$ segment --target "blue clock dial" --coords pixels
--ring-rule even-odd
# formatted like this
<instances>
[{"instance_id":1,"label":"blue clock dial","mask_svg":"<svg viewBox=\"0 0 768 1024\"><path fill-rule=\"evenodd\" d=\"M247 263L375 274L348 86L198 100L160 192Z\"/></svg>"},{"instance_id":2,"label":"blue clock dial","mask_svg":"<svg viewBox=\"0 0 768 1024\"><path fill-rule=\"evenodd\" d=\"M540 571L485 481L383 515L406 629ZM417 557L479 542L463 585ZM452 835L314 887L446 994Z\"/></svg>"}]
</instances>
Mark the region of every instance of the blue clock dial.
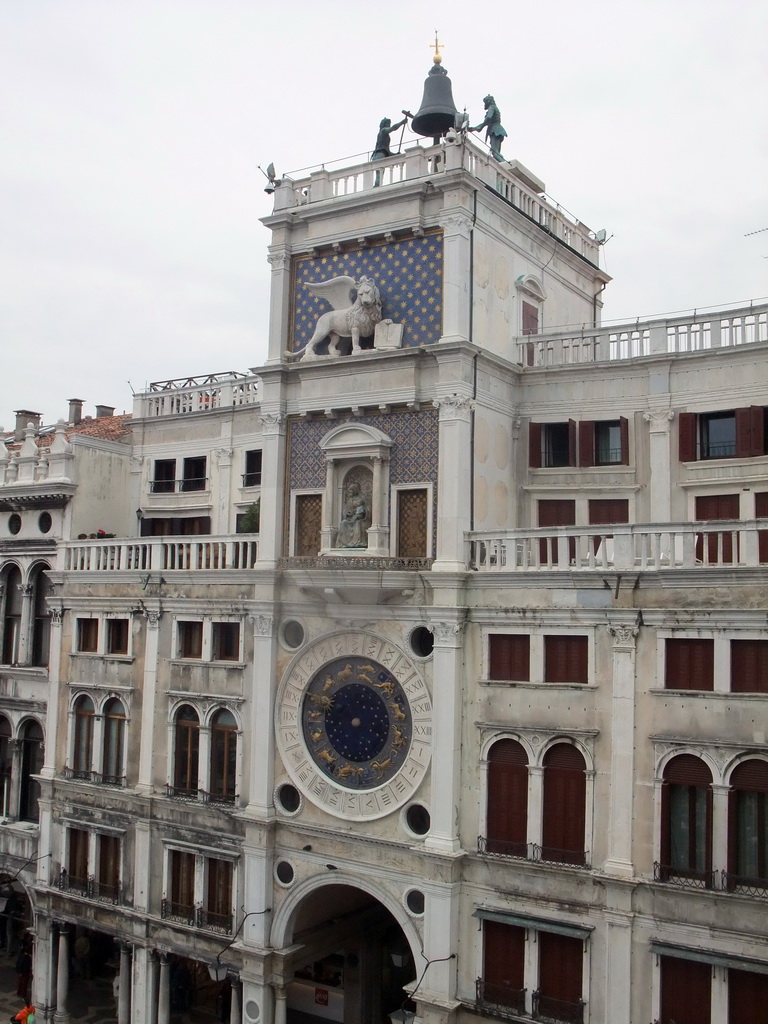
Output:
<instances>
[{"instance_id":1,"label":"blue clock dial","mask_svg":"<svg viewBox=\"0 0 768 1024\"><path fill-rule=\"evenodd\" d=\"M392 778L404 764L410 746L412 727L410 706L400 683L383 665L362 657L350 656L326 664L311 680L305 692L302 708L303 735L308 749L315 763L324 774L346 789L374 789Z\"/></svg>"}]
</instances>

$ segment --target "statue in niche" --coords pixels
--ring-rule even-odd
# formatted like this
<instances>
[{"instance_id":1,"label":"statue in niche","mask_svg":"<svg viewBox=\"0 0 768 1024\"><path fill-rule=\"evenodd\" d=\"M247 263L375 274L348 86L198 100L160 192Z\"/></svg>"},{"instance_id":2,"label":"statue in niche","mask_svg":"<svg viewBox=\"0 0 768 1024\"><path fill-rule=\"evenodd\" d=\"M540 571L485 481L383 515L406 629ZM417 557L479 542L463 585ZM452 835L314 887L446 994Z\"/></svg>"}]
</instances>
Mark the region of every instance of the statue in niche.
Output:
<instances>
[{"instance_id":1,"label":"statue in niche","mask_svg":"<svg viewBox=\"0 0 768 1024\"><path fill-rule=\"evenodd\" d=\"M318 347L329 338L328 354L338 356L344 354L339 346L340 338L351 338L350 355L361 351L360 338L373 337L376 325L382 319L382 302L379 290L374 280L363 275L358 283L350 276L341 276L322 282L305 282L304 286L316 296L329 302L333 308L319 317L312 337L300 353L285 353L289 357L303 355L305 360L319 357Z\"/></svg>"},{"instance_id":2,"label":"statue in niche","mask_svg":"<svg viewBox=\"0 0 768 1024\"><path fill-rule=\"evenodd\" d=\"M336 548L367 548L368 544L367 532L371 524L371 503L370 486L365 486L366 481L362 471L359 475L347 477L344 490L344 504L336 541Z\"/></svg>"},{"instance_id":3,"label":"statue in niche","mask_svg":"<svg viewBox=\"0 0 768 1024\"><path fill-rule=\"evenodd\" d=\"M490 147L492 156L499 162L503 162L501 151L502 141L508 134L501 124L501 114L495 103L494 97L489 94L483 100L486 113L483 122L475 127L470 127L468 131L477 132L486 127L486 140Z\"/></svg>"}]
</instances>

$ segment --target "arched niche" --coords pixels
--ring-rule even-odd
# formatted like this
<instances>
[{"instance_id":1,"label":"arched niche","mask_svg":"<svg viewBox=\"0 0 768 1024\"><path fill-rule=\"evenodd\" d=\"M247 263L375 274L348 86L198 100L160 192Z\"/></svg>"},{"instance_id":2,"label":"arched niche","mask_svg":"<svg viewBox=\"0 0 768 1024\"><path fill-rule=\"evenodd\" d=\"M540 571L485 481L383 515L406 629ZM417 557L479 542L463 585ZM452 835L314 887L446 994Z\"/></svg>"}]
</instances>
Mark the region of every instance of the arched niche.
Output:
<instances>
[{"instance_id":1,"label":"arched niche","mask_svg":"<svg viewBox=\"0 0 768 1024\"><path fill-rule=\"evenodd\" d=\"M389 555L389 490L391 439L381 431L367 424L347 423L332 427L319 443L326 461L326 483L323 501L321 539L321 555Z\"/></svg>"}]
</instances>

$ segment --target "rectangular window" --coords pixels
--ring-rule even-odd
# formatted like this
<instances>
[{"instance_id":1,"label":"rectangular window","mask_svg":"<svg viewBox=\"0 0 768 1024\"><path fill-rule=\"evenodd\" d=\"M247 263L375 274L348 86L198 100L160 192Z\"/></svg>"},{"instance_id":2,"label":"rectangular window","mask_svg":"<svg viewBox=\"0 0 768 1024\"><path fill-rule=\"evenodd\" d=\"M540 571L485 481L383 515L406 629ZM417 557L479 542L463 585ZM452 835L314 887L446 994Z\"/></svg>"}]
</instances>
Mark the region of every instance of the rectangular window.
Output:
<instances>
[{"instance_id":1,"label":"rectangular window","mask_svg":"<svg viewBox=\"0 0 768 1024\"><path fill-rule=\"evenodd\" d=\"M573 526L576 518L575 499L543 499L538 501L537 510L539 527ZM542 538L539 542L539 557L541 565L558 565L560 551L558 537ZM576 554L576 538L570 536L567 540L568 546L568 554L570 562L574 562Z\"/></svg>"},{"instance_id":2,"label":"rectangular window","mask_svg":"<svg viewBox=\"0 0 768 1024\"><path fill-rule=\"evenodd\" d=\"M661 956L661 1005L660 1020L666 1024L711 1024L711 982L712 970L711 965L690 960L666 956Z\"/></svg>"},{"instance_id":3,"label":"rectangular window","mask_svg":"<svg viewBox=\"0 0 768 1024\"><path fill-rule=\"evenodd\" d=\"M83 829L71 828L69 832L69 844L68 873L70 885L86 888L89 871L88 865L89 833Z\"/></svg>"},{"instance_id":4,"label":"rectangular window","mask_svg":"<svg viewBox=\"0 0 768 1024\"><path fill-rule=\"evenodd\" d=\"M529 635L507 634L489 634L489 676L490 680L509 681L530 681L530 639Z\"/></svg>"},{"instance_id":5,"label":"rectangular window","mask_svg":"<svg viewBox=\"0 0 768 1024\"><path fill-rule=\"evenodd\" d=\"M696 559L710 564L731 564L734 560L734 546L738 558L739 540L732 530L715 530L707 532L706 536L698 535L696 545ZM698 495L695 500L695 518L699 521L736 520L740 518L740 505L739 494Z\"/></svg>"},{"instance_id":6,"label":"rectangular window","mask_svg":"<svg viewBox=\"0 0 768 1024\"><path fill-rule=\"evenodd\" d=\"M96 653L98 649L98 634L99 620L94 618L77 618L77 651L83 653Z\"/></svg>"},{"instance_id":7,"label":"rectangular window","mask_svg":"<svg viewBox=\"0 0 768 1024\"><path fill-rule=\"evenodd\" d=\"M184 916L192 913L194 908L195 867L196 861L195 855L186 851L172 850L170 867L171 879L171 912L174 916L179 915Z\"/></svg>"},{"instance_id":8,"label":"rectangular window","mask_svg":"<svg viewBox=\"0 0 768 1024\"><path fill-rule=\"evenodd\" d=\"M106 622L106 653L113 655L128 655L129 628L129 619L108 619Z\"/></svg>"},{"instance_id":9,"label":"rectangular window","mask_svg":"<svg viewBox=\"0 0 768 1024\"><path fill-rule=\"evenodd\" d=\"M200 659L202 655L203 623L199 621L179 621L177 625L178 631L178 658Z\"/></svg>"},{"instance_id":10,"label":"rectangular window","mask_svg":"<svg viewBox=\"0 0 768 1024\"><path fill-rule=\"evenodd\" d=\"M206 456L200 457L185 458L183 464L183 477L181 483L181 491L201 491L206 489Z\"/></svg>"},{"instance_id":11,"label":"rectangular window","mask_svg":"<svg viewBox=\"0 0 768 1024\"><path fill-rule=\"evenodd\" d=\"M232 912L232 894L233 866L231 862L211 858L206 861L206 884L205 907L208 926L226 931L231 930Z\"/></svg>"},{"instance_id":12,"label":"rectangular window","mask_svg":"<svg viewBox=\"0 0 768 1024\"><path fill-rule=\"evenodd\" d=\"M754 640L731 640L731 680L730 687L732 692L749 693L768 693L768 640L752 639Z\"/></svg>"},{"instance_id":13,"label":"rectangular window","mask_svg":"<svg viewBox=\"0 0 768 1024\"><path fill-rule=\"evenodd\" d=\"M534 997L534 1017L557 1021L578 1022L583 1021L582 987L584 943L578 938L542 931L538 933L539 957L539 988Z\"/></svg>"},{"instance_id":14,"label":"rectangular window","mask_svg":"<svg viewBox=\"0 0 768 1024\"><path fill-rule=\"evenodd\" d=\"M163 493L174 492L176 484L175 480L176 466L175 459L156 460L154 464L154 477L152 483L151 489L153 493Z\"/></svg>"},{"instance_id":15,"label":"rectangular window","mask_svg":"<svg viewBox=\"0 0 768 1024\"><path fill-rule=\"evenodd\" d=\"M667 638L665 642L665 688L684 690L710 691L714 690L714 639L690 638Z\"/></svg>"},{"instance_id":16,"label":"rectangular window","mask_svg":"<svg viewBox=\"0 0 768 1024\"><path fill-rule=\"evenodd\" d=\"M121 845L119 837L102 835L99 839L99 853L98 876L99 896L103 898L117 901L119 893L120 875L120 849Z\"/></svg>"},{"instance_id":17,"label":"rectangular window","mask_svg":"<svg viewBox=\"0 0 768 1024\"><path fill-rule=\"evenodd\" d=\"M699 450L701 459L714 459L735 456L737 452L736 447L736 417L735 412L725 412L700 415L699 420Z\"/></svg>"},{"instance_id":18,"label":"rectangular window","mask_svg":"<svg viewBox=\"0 0 768 1024\"><path fill-rule=\"evenodd\" d=\"M300 556L317 556L320 550L321 542L322 507L322 494L305 494L296 496L295 511L296 515L295 530L295 555Z\"/></svg>"},{"instance_id":19,"label":"rectangular window","mask_svg":"<svg viewBox=\"0 0 768 1024\"><path fill-rule=\"evenodd\" d=\"M755 494L755 514L757 518L768 518L768 492L760 492ZM768 530L760 530L758 533L759 559L760 563L764 563L768 562Z\"/></svg>"},{"instance_id":20,"label":"rectangular window","mask_svg":"<svg viewBox=\"0 0 768 1024\"><path fill-rule=\"evenodd\" d=\"M526 930L522 927L486 920L483 924L483 976L481 980L479 994L482 1005L489 1008L498 1007L504 1010L525 1013L525 960Z\"/></svg>"},{"instance_id":21,"label":"rectangular window","mask_svg":"<svg viewBox=\"0 0 768 1024\"><path fill-rule=\"evenodd\" d=\"M212 626L212 658L216 661L238 661L240 657L240 624L236 622L214 622Z\"/></svg>"},{"instance_id":22,"label":"rectangular window","mask_svg":"<svg viewBox=\"0 0 768 1024\"><path fill-rule=\"evenodd\" d=\"M589 499L588 504L589 525L616 524L625 524L629 522L629 504L627 499Z\"/></svg>"},{"instance_id":23,"label":"rectangular window","mask_svg":"<svg viewBox=\"0 0 768 1024\"><path fill-rule=\"evenodd\" d=\"M581 421L578 426L579 442L579 466L584 467L607 465L625 465L629 463L628 440L628 420L622 417L612 421Z\"/></svg>"},{"instance_id":24,"label":"rectangular window","mask_svg":"<svg viewBox=\"0 0 768 1024\"><path fill-rule=\"evenodd\" d=\"M397 490L397 556L403 558L423 558L428 556L427 546L428 542L428 491L423 488Z\"/></svg>"},{"instance_id":25,"label":"rectangular window","mask_svg":"<svg viewBox=\"0 0 768 1024\"><path fill-rule=\"evenodd\" d=\"M549 468L564 467L574 465L573 450L571 421L564 423L544 424L542 434L543 438L542 457L542 465Z\"/></svg>"},{"instance_id":26,"label":"rectangular window","mask_svg":"<svg viewBox=\"0 0 768 1024\"><path fill-rule=\"evenodd\" d=\"M679 456L681 461L688 461L737 457L750 458L764 455L768 449L766 443L766 429L768 421L765 408L757 406L701 414L685 412L679 414Z\"/></svg>"},{"instance_id":27,"label":"rectangular window","mask_svg":"<svg viewBox=\"0 0 768 1024\"><path fill-rule=\"evenodd\" d=\"M245 471L243 474L243 487L253 487L261 485L262 477L262 450L251 450L245 452Z\"/></svg>"},{"instance_id":28,"label":"rectangular window","mask_svg":"<svg viewBox=\"0 0 768 1024\"><path fill-rule=\"evenodd\" d=\"M761 1020L765 1020L765 1010L768 1005L768 975L745 971L732 968L728 970L728 1024L761 1024Z\"/></svg>"},{"instance_id":29,"label":"rectangular window","mask_svg":"<svg viewBox=\"0 0 768 1024\"><path fill-rule=\"evenodd\" d=\"M588 683L588 648L589 640L588 636L558 635L544 636L544 681L556 683L575 683L584 684Z\"/></svg>"}]
</instances>

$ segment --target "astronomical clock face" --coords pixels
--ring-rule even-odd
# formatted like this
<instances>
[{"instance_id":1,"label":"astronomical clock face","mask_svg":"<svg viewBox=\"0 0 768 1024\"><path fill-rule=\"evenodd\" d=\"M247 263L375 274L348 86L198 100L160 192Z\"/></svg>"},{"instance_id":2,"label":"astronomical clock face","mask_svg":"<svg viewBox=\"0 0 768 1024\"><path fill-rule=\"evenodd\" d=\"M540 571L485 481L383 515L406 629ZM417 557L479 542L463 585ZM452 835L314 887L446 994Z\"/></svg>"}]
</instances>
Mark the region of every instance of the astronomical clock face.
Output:
<instances>
[{"instance_id":1,"label":"astronomical clock face","mask_svg":"<svg viewBox=\"0 0 768 1024\"><path fill-rule=\"evenodd\" d=\"M431 746L431 701L419 672L407 656L394 645L374 637L345 633L320 642L307 649L293 664L283 688L279 709L278 738L284 761L295 783L312 801L334 815L351 818L379 817L391 812L413 796L427 769Z\"/></svg>"}]
</instances>

